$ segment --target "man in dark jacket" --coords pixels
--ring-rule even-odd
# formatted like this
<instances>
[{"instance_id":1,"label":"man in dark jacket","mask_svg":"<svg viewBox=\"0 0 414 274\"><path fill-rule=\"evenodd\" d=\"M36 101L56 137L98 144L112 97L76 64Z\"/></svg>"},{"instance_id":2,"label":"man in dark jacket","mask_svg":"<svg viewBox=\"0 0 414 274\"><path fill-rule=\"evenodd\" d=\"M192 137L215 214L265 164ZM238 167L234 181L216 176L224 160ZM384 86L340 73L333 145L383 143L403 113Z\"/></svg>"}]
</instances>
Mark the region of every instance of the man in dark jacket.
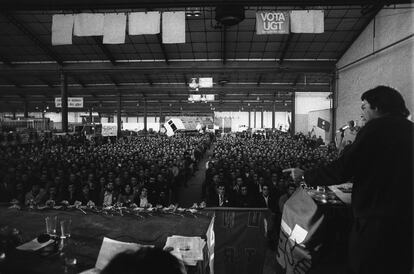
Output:
<instances>
[{"instance_id":1,"label":"man in dark jacket","mask_svg":"<svg viewBox=\"0 0 414 274\"><path fill-rule=\"evenodd\" d=\"M225 189L225 184L220 182L216 189L216 195L214 195L210 196L207 202L207 206L210 207L227 207L231 206L231 204L230 200L227 195Z\"/></svg>"},{"instance_id":2,"label":"man in dark jacket","mask_svg":"<svg viewBox=\"0 0 414 274\"><path fill-rule=\"evenodd\" d=\"M361 96L363 117L366 121L366 125L359 131L353 144L335 161L325 167L307 171L297 168L287 169L283 172L290 172L294 180L304 179L309 186L339 184L349 180L353 180L352 204L354 220L349 243L349 265L352 273L409 273L412 268L413 222L413 137L414 125L408 118L409 112L402 97L398 91L386 86L380 86L367 91Z\"/></svg>"}]
</instances>

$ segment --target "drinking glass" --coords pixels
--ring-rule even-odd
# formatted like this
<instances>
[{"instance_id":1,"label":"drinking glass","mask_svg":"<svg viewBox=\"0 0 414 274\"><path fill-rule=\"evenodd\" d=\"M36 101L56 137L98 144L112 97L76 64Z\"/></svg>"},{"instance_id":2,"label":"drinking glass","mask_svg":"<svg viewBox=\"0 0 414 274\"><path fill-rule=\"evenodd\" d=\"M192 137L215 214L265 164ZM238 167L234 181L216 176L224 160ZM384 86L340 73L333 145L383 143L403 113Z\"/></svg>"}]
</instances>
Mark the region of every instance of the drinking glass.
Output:
<instances>
[{"instance_id":1,"label":"drinking glass","mask_svg":"<svg viewBox=\"0 0 414 274\"><path fill-rule=\"evenodd\" d=\"M70 219L64 219L60 221L61 231L61 238L69 238L71 235L71 226L72 220Z\"/></svg>"},{"instance_id":2,"label":"drinking glass","mask_svg":"<svg viewBox=\"0 0 414 274\"><path fill-rule=\"evenodd\" d=\"M46 229L46 233L53 237L57 235L57 216L49 216L45 218Z\"/></svg>"}]
</instances>

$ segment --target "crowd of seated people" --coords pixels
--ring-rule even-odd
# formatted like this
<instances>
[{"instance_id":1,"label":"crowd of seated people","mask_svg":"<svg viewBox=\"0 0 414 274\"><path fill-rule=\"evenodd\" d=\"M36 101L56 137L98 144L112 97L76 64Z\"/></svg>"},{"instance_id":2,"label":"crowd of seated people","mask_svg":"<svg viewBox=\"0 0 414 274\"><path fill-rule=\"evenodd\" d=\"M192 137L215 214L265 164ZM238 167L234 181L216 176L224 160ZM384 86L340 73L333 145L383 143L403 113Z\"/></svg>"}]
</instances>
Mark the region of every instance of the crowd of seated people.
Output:
<instances>
[{"instance_id":1,"label":"crowd of seated people","mask_svg":"<svg viewBox=\"0 0 414 274\"><path fill-rule=\"evenodd\" d=\"M112 142L100 141L89 141L81 136L66 136L54 136L39 142L15 146L0 146L0 202L8 203L12 201L27 205L52 205L62 203L72 204L78 202L100 206L110 206L118 203L124 205L135 205L145 207L159 204L165 206L175 202L175 194L178 188L184 185L194 172L194 167L211 143L211 136L206 135L175 137L168 137L159 135L124 137Z\"/></svg>"},{"instance_id":2,"label":"crowd of seated people","mask_svg":"<svg viewBox=\"0 0 414 274\"><path fill-rule=\"evenodd\" d=\"M274 212L281 212L288 193L292 193L292 188L296 186L291 182L289 174L282 174L282 170L289 167L296 166L307 169L332 161L337 157L337 150L330 146L324 146L307 136L299 133L292 137L287 133L277 131L260 136L252 136L240 135L226 136L216 141L213 153L209 158L207 164L206 179L202 191L202 200L206 202L207 206L262 207L267 207Z\"/></svg>"}]
</instances>

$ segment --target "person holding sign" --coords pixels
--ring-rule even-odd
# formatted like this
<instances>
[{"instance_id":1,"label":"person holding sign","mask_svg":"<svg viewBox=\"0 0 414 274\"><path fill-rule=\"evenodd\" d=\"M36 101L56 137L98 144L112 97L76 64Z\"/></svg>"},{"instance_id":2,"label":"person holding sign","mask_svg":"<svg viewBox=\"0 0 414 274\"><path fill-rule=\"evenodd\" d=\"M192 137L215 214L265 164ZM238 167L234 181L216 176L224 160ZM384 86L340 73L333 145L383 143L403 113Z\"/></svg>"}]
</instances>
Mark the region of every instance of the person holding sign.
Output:
<instances>
[{"instance_id":1,"label":"person holding sign","mask_svg":"<svg viewBox=\"0 0 414 274\"><path fill-rule=\"evenodd\" d=\"M398 91L392 88L384 86L379 86L362 94L362 114L367 124L357 133L354 143L335 161L326 166L306 171L299 168L289 168L282 171L291 173L292 178L296 181L304 180L308 186L341 184L349 180L353 181L352 204L354 219L349 242L349 266L351 273L408 273L412 270L413 248L413 141L414 123L407 119L409 112L402 97Z\"/></svg>"}]
</instances>

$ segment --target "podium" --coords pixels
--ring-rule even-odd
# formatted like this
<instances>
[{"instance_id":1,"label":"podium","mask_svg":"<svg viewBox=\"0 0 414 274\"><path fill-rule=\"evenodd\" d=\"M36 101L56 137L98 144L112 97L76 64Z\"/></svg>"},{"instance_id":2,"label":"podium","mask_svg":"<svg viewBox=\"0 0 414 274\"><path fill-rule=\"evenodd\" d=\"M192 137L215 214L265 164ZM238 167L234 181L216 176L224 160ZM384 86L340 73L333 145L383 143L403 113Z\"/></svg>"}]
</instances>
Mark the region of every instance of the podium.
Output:
<instances>
[{"instance_id":1,"label":"podium","mask_svg":"<svg viewBox=\"0 0 414 274\"><path fill-rule=\"evenodd\" d=\"M253 274L262 273L265 257L266 241L265 234L267 223L266 219L270 214L269 210L265 208L244 208L216 207L203 209L213 217L213 227L214 237L206 237L210 255L210 273L219 274Z\"/></svg>"}]
</instances>

